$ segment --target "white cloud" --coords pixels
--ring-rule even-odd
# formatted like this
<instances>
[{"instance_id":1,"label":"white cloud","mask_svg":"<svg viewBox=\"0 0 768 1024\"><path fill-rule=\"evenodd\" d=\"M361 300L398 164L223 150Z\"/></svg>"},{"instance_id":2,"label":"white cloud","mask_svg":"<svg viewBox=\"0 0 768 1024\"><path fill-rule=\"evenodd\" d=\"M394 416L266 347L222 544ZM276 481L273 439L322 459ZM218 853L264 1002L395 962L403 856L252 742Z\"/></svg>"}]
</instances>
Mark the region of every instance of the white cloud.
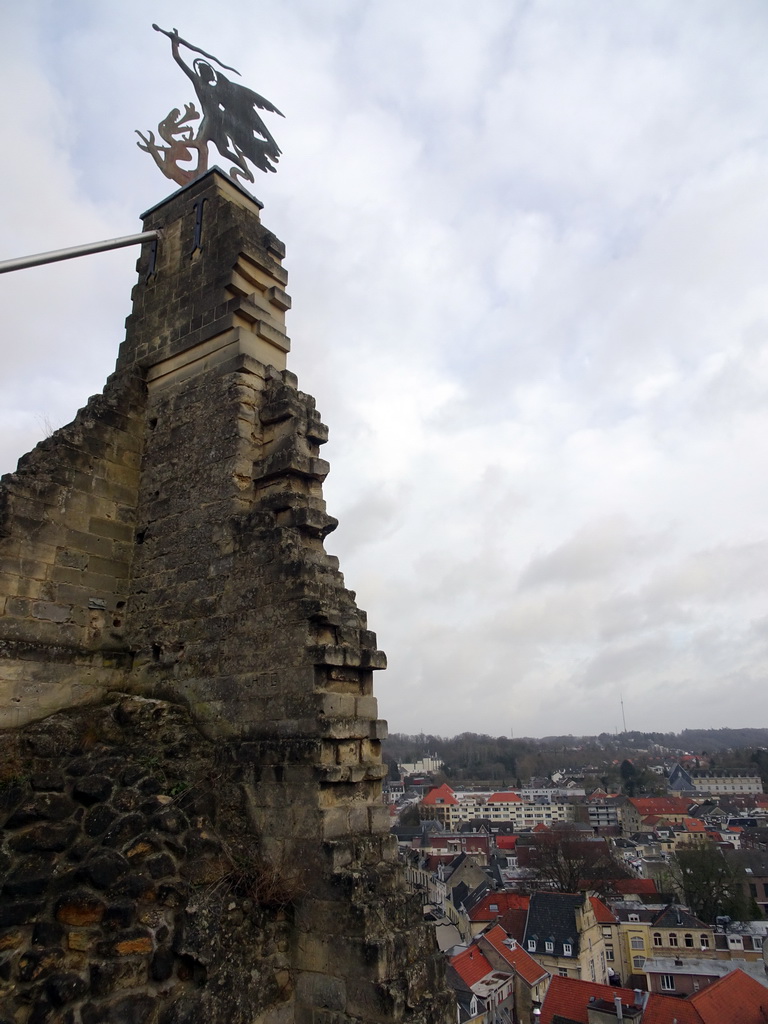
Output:
<instances>
[{"instance_id":1,"label":"white cloud","mask_svg":"<svg viewBox=\"0 0 768 1024\"><path fill-rule=\"evenodd\" d=\"M583 3L358 2L233 4L224 20L199 0L123 6L46 1L0 14L15 89L5 128L14 150L3 165L0 204L6 257L139 230L138 215L170 191L133 136L192 96L151 21L170 27L242 70L244 79L288 115L271 125L283 151L279 172L256 182L265 223L288 243L293 349L289 363L331 427L328 507L342 522L328 541L389 655L391 668L377 682L382 708L394 729L546 733L599 731L616 726L619 692L632 710L628 725L671 728L751 722L766 669L765 526L768 509L768 298L763 279L768 253L767 10L755 0L674 8L653 0ZM0 277L3 375L0 379L0 467L6 471L45 431L68 420L111 370L129 307L135 250Z\"/></svg>"}]
</instances>

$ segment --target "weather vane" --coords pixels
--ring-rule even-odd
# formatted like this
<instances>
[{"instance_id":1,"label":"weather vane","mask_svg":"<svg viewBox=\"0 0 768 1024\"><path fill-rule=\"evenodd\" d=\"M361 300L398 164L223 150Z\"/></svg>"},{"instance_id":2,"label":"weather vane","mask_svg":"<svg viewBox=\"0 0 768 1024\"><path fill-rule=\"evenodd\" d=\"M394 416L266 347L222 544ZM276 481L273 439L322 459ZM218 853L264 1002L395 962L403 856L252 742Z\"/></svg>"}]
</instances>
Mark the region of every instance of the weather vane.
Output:
<instances>
[{"instance_id":1,"label":"weather vane","mask_svg":"<svg viewBox=\"0 0 768 1024\"><path fill-rule=\"evenodd\" d=\"M240 74L237 70L224 64L215 57L181 38L175 28L170 33L153 23L153 28L170 38L173 58L192 82L202 110L202 116L196 137L191 123L201 117L194 103L185 103L184 115L175 107L158 126L158 132L164 145L157 143L154 131L145 135L139 131L139 148L150 153L163 174L183 186L208 170L208 144L213 143L220 155L233 163L230 174L233 179L240 177L249 182L256 180L246 161L264 171L275 171L281 151L257 112L257 108L284 116L271 102L237 82L233 82L207 61L213 61L221 68ZM195 58L191 68L179 54L181 45L209 60ZM196 151L196 167L180 166L193 162Z\"/></svg>"}]
</instances>

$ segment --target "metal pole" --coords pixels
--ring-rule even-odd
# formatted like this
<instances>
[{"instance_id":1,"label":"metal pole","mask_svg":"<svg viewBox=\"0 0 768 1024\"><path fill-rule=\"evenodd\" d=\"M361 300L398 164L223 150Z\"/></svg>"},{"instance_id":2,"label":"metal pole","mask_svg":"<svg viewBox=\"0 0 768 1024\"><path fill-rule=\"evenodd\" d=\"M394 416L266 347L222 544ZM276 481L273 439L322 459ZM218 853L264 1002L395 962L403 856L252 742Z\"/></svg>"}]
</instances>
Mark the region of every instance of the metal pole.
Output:
<instances>
[{"instance_id":1,"label":"metal pole","mask_svg":"<svg viewBox=\"0 0 768 1024\"><path fill-rule=\"evenodd\" d=\"M137 234L96 242L4 261L0 261L0 274L16 270L74 258L100 252L138 244L159 239L160 233L157 229Z\"/></svg>"}]
</instances>

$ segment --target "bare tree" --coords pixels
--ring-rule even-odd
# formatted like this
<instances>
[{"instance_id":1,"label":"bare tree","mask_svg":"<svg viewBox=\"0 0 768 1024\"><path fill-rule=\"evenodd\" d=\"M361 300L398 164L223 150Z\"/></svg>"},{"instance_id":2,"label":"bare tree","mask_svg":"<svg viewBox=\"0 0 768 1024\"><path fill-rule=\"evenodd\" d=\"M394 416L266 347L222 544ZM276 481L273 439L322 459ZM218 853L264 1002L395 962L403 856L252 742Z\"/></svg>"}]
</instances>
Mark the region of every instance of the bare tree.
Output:
<instances>
[{"instance_id":1,"label":"bare tree","mask_svg":"<svg viewBox=\"0 0 768 1024\"><path fill-rule=\"evenodd\" d=\"M613 858L604 840L595 838L572 826L566 826L535 834L530 840L528 866L536 872L536 884L558 892L573 893L585 888L602 891L609 880L627 876L627 872Z\"/></svg>"},{"instance_id":2,"label":"bare tree","mask_svg":"<svg viewBox=\"0 0 768 1024\"><path fill-rule=\"evenodd\" d=\"M727 916L737 920L743 920L755 916L745 892L745 873L741 866L728 860L715 844L708 844L679 849L670 862L670 873L673 884L684 902L698 918L708 923L714 923L717 916Z\"/></svg>"}]
</instances>

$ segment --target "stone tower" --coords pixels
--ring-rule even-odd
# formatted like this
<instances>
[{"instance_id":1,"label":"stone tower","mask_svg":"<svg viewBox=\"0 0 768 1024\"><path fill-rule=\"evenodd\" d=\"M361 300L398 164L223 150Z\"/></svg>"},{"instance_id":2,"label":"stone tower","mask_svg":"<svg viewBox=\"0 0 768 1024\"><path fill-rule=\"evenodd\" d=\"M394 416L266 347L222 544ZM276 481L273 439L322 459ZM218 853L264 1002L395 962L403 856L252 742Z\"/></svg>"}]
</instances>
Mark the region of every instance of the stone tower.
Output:
<instances>
[{"instance_id":1,"label":"stone tower","mask_svg":"<svg viewBox=\"0 0 768 1024\"><path fill-rule=\"evenodd\" d=\"M5 878L0 909L0 1017L37 1021L248 1022L443 1021L449 1012L432 935L405 890L381 797L383 723L378 720L371 675L386 662L323 540L337 523L326 511L321 488L329 467L318 454L328 430L286 366L285 312L290 306L282 243L261 225L258 202L215 168L144 215L144 227L161 229L160 244L143 250L126 333L114 374L71 424L39 444L0 485L0 801L5 823L0 863Z\"/></svg>"}]
</instances>

